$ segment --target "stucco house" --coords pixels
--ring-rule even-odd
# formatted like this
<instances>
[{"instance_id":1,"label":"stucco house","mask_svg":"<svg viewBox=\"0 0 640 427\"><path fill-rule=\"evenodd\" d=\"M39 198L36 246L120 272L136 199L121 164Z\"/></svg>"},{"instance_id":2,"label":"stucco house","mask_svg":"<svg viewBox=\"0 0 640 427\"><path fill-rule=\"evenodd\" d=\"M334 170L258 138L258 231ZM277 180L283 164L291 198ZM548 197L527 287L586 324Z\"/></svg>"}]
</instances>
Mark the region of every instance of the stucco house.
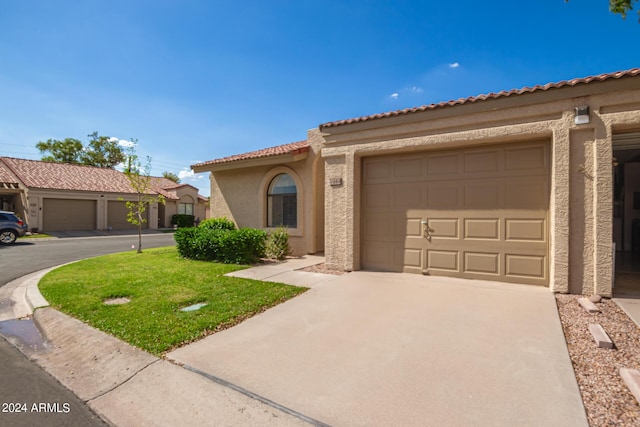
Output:
<instances>
[{"instance_id":1,"label":"stucco house","mask_svg":"<svg viewBox=\"0 0 640 427\"><path fill-rule=\"evenodd\" d=\"M136 228L126 220L127 214L126 201L135 201L136 195L127 178L122 172L113 169L3 157L0 157L0 209L14 211L29 224L30 229L45 231L114 230ZM147 222L143 227L152 229L170 227L171 217L177 213L191 214L205 220L207 199L198 194L198 189L188 184L178 184L165 178L151 177L152 196L160 194L165 198L165 205L154 203L147 210Z\"/></svg>"},{"instance_id":2,"label":"stucco house","mask_svg":"<svg viewBox=\"0 0 640 427\"><path fill-rule=\"evenodd\" d=\"M542 285L554 292L612 295L616 264L639 265L640 233L640 68L507 91L374 115L325 123L308 131L307 140L204 162L193 166L195 172L210 172L212 216L227 216L239 225L269 229L283 224L289 228L294 254L324 252L329 267L346 271L368 269Z\"/></svg>"}]
</instances>

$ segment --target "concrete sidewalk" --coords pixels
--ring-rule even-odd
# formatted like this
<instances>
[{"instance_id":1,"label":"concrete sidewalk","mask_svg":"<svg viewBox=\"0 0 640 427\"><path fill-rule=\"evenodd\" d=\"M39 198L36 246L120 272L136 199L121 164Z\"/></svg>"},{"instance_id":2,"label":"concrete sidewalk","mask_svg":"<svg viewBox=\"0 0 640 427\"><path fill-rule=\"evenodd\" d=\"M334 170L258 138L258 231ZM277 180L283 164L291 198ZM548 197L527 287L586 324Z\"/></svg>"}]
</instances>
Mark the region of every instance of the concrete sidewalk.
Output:
<instances>
[{"instance_id":1,"label":"concrete sidewalk","mask_svg":"<svg viewBox=\"0 0 640 427\"><path fill-rule=\"evenodd\" d=\"M301 269L322 263L324 262L324 257L313 255L305 255L304 257L287 259L285 262L280 262L232 272L227 274L229 276L247 278L257 280L268 281L288 284L296 286L302 286L312 288L323 283L338 278L334 275L314 272L300 271Z\"/></svg>"},{"instance_id":2,"label":"concrete sidewalk","mask_svg":"<svg viewBox=\"0 0 640 427\"><path fill-rule=\"evenodd\" d=\"M616 274L616 282L613 291L614 295L613 299L622 310L640 327L640 274L637 273L621 272Z\"/></svg>"},{"instance_id":3,"label":"concrete sidewalk","mask_svg":"<svg viewBox=\"0 0 640 427\"><path fill-rule=\"evenodd\" d=\"M117 426L229 425L233 426L346 425L461 425L523 426L544 425L587 426L587 422L552 295L546 288L387 273L356 272L339 276L303 272L295 270L324 261L321 257L309 257L280 264L253 268L235 274L270 280L307 282L313 289L232 328L167 354L167 360L157 358L48 307L37 309L32 317L46 338L44 350L22 346L22 351L85 401L104 419ZM1 288L0 313L6 318L30 311L37 294L37 273Z\"/></svg>"}]
</instances>

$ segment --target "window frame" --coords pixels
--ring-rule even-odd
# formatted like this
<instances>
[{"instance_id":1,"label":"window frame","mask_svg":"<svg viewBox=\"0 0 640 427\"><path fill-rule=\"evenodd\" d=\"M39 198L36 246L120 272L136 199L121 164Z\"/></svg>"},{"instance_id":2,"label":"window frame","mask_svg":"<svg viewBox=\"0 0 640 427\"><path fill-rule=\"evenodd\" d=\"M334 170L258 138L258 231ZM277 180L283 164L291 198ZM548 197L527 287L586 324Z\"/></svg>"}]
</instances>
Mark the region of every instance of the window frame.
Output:
<instances>
[{"instance_id":1,"label":"window frame","mask_svg":"<svg viewBox=\"0 0 640 427\"><path fill-rule=\"evenodd\" d=\"M298 206L297 197L298 191L294 179L287 173L282 172L276 175L272 178L267 188L267 227L270 228L284 227L289 228L297 228ZM277 187L280 180L285 177L289 179L293 185L295 192L278 192L274 191ZM276 216L275 209L279 207L279 215L280 221L276 221ZM293 210L291 205L293 203Z\"/></svg>"},{"instance_id":2,"label":"window frame","mask_svg":"<svg viewBox=\"0 0 640 427\"><path fill-rule=\"evenodd\" d=\"M291 168L283 165L279 165L267 171L263 176L260 186L260 190L259 197L261 201L262 213L262 227L268 231L275 230L278 226L269 226L269 210L268 195L270 185L276 176L284 173L290 176L295 184L296 188L296 227L286 227L290 236L300 237L304 235L304 218L303 214L304 210L304 188L301 180L297 173Z\"/></svg>"},{"instance_id":3,"label":"window frame","mask_svg":"<svg viewBox=\"0 0 640 427\"><path fill-rule=\"evenodd\" d=\"M194 215L194 205L193 203L189 203L179 202L178 205L177 212L178 214L189 215ZM186 207L189 206L191 207L191 213L187 213L187 211ZM184 206L185 208L184 213L181 212L181 207Z\"/></svg>"}]
</instances>

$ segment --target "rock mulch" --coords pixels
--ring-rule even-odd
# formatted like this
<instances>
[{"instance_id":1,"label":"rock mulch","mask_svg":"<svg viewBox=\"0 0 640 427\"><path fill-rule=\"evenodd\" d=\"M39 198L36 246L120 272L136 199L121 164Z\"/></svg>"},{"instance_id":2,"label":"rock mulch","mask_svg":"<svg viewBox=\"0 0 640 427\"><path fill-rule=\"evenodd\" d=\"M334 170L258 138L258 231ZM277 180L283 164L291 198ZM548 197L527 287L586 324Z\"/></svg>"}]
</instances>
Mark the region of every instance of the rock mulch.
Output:
<instances>
[{"instance_id":1,"label":"rock mulch","mask_svg":"<svg viewBox=\"0 0 640 427\"><path fill-rule=\"evenodd\" d=\"M333 270L327 268L324 262L319 264L314 265L304 268L300 269L299 271L313 272L320 273L337 275L341 275L346 273L345 271Z\"/></svg>"},{"instance_id":2,"label":"rock mulch","mask_svg":"<svg viewBox=\"0 0 640 427\"><path fill-rule=\"evenodd\" d=\"M602 426L640 426L640 406L625 384L619 372L620 368L640 369L640 329L611 299L602 299L597 305L601 313L587 313L577 301L582 296L558 294L556 298L561 321L570 355L589 421L591 427ZM588 324L600 324L616 346L612 349L599 348L590 333Z\"/></svg>"}]
</instances>

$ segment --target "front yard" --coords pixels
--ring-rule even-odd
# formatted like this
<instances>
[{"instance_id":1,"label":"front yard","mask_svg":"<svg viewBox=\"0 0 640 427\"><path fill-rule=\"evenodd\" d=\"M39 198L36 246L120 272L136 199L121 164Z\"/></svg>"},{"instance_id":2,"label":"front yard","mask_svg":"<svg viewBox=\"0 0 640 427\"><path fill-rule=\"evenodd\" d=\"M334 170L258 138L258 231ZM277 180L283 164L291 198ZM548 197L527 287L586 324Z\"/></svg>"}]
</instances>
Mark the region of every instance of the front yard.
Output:
<instances>
[{"instance_id":1,"label":"front yard","mask_svg":"<svg viewBox=\"0 0 640 427\"><path fill-rule=\"evenodd\" d=\"M225 329L307 290L308 289L281 284L223 276L230 271L246 268L241 266L189 260L181 258L175 248L146 249L142 254L128 252L90 259L64 266L48 273L39 284L41 292L53 307L149 352L159 356L176 347L220 330ZM181 309L199 303L207 304L195 311L181 311ZM131 300L123 304L104 304L115 298L117 303L122 301Z\"/></svg>"}]
</instances>

